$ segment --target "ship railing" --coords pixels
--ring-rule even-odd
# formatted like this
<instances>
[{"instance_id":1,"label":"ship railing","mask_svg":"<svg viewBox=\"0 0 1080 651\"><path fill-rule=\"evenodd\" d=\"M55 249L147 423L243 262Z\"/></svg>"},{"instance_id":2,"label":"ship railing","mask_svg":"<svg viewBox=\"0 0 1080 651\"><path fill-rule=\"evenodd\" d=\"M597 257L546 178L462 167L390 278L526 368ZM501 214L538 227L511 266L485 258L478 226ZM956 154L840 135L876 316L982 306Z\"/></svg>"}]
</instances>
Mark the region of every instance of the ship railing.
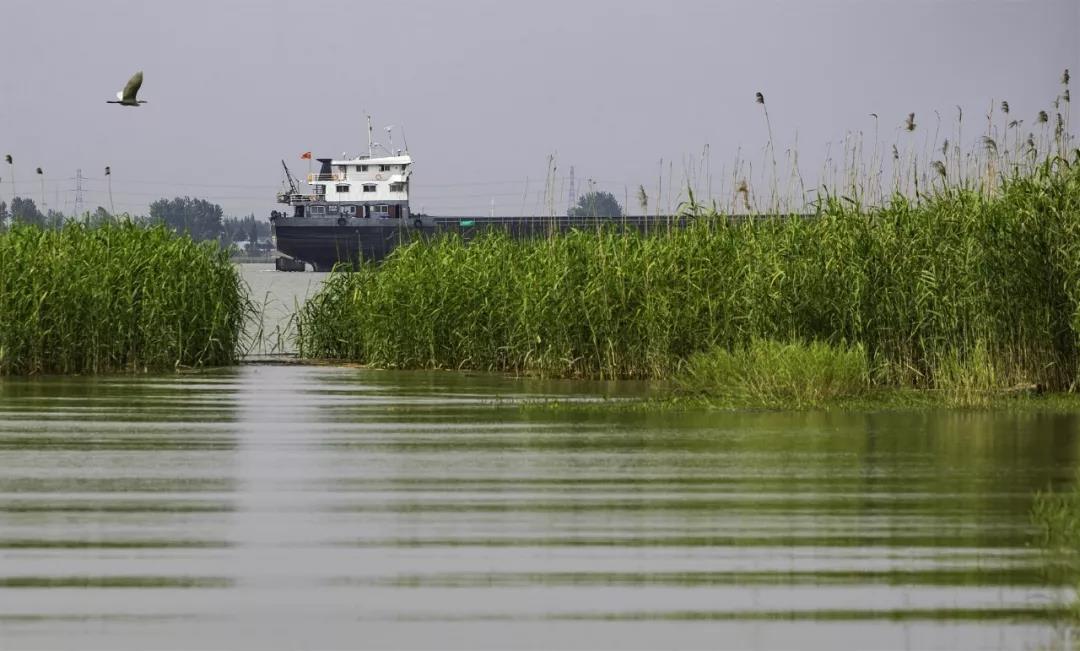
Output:
<instances>
[{"instance_id":1,"label":"ship railing","mask_svg":"<svg viewBox=\"0 0 1080 651\"><path fill-rule=\"evenodd\" d=\"M309 183L318 182L325 182L342 181L346 180L345 174L341 173L310 173L306 176Z\"/></svg>"},{"instance_id":2,"label":"ship railing","mask_svg":"<svg viewBox=\"0 0 1080 651\"><path fill-rule=\"evenodd\" d=\"M320 200L320 195L305 195L297 193L278 193L277 198L278 203L293 205L298 205Z\"/></svg>"}]
</instances>

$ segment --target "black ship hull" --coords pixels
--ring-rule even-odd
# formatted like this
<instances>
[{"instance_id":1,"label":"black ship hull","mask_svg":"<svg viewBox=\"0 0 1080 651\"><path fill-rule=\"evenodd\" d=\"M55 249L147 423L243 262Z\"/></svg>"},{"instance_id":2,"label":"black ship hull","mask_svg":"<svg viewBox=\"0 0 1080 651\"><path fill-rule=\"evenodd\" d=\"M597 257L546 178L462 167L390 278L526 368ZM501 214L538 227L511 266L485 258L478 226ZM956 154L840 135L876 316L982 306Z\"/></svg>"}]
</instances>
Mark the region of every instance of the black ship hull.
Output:
<instances>
[{"instance_id":1,"label":"black ship hull","mask_svg":"<svg viewBox=\"0 0 1080 651\"><path fill-rule=\"evenodd\" d=\"M294 259L309 263L318 271L327 271L339 264L354 266L363 261L379 261L386 257L394 247L408 237L408 228L397 220L344 220L346 224L339 224L337 219L307 218L279 218L271 221L277 250Z\"/></svg>"},{"instance_id":2,"label":"black ship hull","mask_svg":"<svg viewBox=\"0 0 1080 651\"><path fill-rule=\"evenodd\" d=\"M398 245L418 237L425 237L444 232L458 232L466 241L487 230L501 230L516 238L534 237L573 229L611 227L644 230L682 226L683 219L667 217L578 218L560 217L437 217L413 215L410 219L332 218L274 216L271 221L277 250L289 257L311 264L316 271L327 271L340 264L353 267L364 261L378 262L385 258Z\"/></svg>"}]
</instances>

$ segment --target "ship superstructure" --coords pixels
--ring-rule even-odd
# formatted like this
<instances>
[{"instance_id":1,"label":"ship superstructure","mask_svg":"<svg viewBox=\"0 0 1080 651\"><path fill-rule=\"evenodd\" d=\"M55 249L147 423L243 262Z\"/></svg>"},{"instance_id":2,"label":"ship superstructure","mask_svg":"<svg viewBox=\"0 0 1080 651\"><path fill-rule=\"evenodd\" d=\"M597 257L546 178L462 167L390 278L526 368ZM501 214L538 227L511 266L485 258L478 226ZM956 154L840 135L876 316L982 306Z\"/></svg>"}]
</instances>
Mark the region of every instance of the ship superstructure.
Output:
<instances>
[{"instance_id":1,"label":"ship superstructure","mask_svg":"<svg viewBox=\"0 0 1080 651\"><path fill-rule=\"evenodd\" d=\"M406 153L397 155L376 157L360 156L348 159L318 158L319 171L308 174L306 179L311 193L305 194L287 192L279 195L279 202L294 206L293 217L320 217L334 215L347 218L404 219L409 218L409 181L412 171L412 158Z\"/></svg>"}]
</instances>

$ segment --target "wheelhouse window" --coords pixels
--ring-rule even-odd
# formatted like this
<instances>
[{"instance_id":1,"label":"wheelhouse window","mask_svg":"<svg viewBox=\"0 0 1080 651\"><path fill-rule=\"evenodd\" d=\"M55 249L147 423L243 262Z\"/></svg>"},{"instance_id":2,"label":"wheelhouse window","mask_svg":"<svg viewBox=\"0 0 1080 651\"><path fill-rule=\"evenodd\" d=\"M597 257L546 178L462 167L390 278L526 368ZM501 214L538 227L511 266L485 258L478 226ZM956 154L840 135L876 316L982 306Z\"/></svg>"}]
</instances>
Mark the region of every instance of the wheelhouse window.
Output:
<instances>
[{"instance_id":1,"label":"wheelhouse window","mask_svg":"<svg viewBox=\"0 0 1080 651\"><path fill-rule=\"evenodd\" d=\"M392 169L390 165L380 165L379 167L379 171L384 172L388 172Z\"/></svg>"},{"instance_id":2,"label":"wheelhouse window","mask_svg":"<svg viewBox=\"0 0 1080 651\"><path fill-rule=\"evenodd\" d=\"M336 186L336 192L341 193L347 193L349 192L349 188L350 186L346 184L340 184Z\"/></svg>"},{"instance_id":3,"label":"wheelhouse window","mask_svg":"<svg viewBox=\"0 0 1080 651\"><path fill-rule=\"evenodd\" d=\"M356 165L354 169L358 172L367 172L368 170L368 166L366 165Z\"/></svg>"},{"instance_id":4,"label":"wheelhouse window","mask_svg":"<svg viewBox=\"0 0 1080 651\"><path fill-rule=\"evenodd\" d=\"M404 192L406 187L406 183L390 183L390 192Z\"/></svg>"},{"instance_id":5,"label":"wheelhouse window","mask_svg":"<svg viewBox=\"0 0 1080 651\"><path fill-rule=\"evenodd\" d=\"M368 193L372 193L376 192L376 185L374 184L365 184L363 187L363 192Z\"/></svg>"},{"instance_id":6,"label":"wheelhouse window","mask_svg":"<svg viewBox=\"0 0 1080 651\"><path fill-rule=\"evenodd\" d=\"M326 191L326 186L321 184L317 184L313 186L314 192L317 195L324 195Z\"/></svg>"},{"instance_id":7,"label":"wheelhouse window","mask_svg":"<svg viewBox=\"0 0 1080 651\"><path fill-rule=\"evenodd\" d=\"M309 212L313 215L325 214L326 208L325 206L309 206Z\"/></svg>"}]
</instances>

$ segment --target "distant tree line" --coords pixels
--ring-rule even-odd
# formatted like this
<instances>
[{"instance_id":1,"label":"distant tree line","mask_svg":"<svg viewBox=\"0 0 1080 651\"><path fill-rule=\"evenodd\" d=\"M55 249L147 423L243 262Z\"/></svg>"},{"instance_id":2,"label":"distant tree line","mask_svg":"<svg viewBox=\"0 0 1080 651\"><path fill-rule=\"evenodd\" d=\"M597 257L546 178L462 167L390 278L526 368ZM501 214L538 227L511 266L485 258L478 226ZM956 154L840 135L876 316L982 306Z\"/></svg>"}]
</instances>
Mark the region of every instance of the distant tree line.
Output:
<instances>
[{"instance_id":1,"label":"distant tree line","mask_svg":"<svg viewBox=\"0 0 1080 651\"><path fill-rule=\"evenodd\" d=\"M569 208L568 216L572 218L619 218L623 215L621 206L611 193L602 191L591 191L581 196L576 205Z\"/></svg>"},{"instance_id":2,"label":"distant tree line","mask_svg":"<svg viewBox=\"0 0 1080 651\"><path fill-rule=\"evenodd\" d=\"M64 218L63 214L51 209L43 214L36 206L32 199L14 197L10 205L0 200L0 229L5 229L10 223L23 223L46 228L56 228L63 224Z\"/></svg>"},{"instance_id":3,"label":"distant tree line","mask_svg":"<svg viewBox=\"0 0 1080 651\"><path fill-rule=\"evenodd\" d=\"M52 209L43 214L31 198L14 197L10 205L0 200L0 231L16 224L24 224L47 228L59 228L65 221L76 220L95 226L123 219L146 225L162 224L179 233L188 233L195 241L219 241L225 246L243 243L250 250L269 250L270 226L268 221L256 219L254 213L244 217L225 217L221 206L202 199L187 197L179 197L172 199L159 199L151 204L148 216L126 216L113 215L102 206L81 216L66 216Z\"/></svg>"}]
</instances>

